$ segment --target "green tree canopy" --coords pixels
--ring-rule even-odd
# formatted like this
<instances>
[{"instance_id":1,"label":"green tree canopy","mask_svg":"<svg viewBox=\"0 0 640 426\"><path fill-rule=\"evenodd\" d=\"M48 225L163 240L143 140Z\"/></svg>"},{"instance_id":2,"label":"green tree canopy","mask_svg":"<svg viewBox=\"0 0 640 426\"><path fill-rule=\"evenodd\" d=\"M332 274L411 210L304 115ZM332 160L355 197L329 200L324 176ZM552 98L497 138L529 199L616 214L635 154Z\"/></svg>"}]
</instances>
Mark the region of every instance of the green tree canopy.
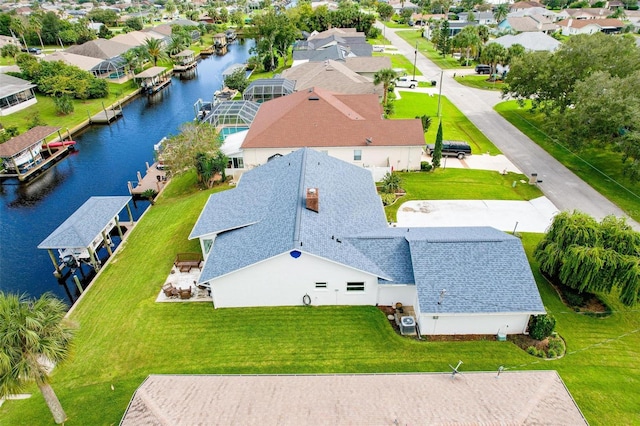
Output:
<instances>
[{"instance_id":1,"label":"green tree canopy","mask_svg":"<svg viewBox=\"0 0 640 426\"><path fill-rule=\"evenodd\" d=\"M640 233L634 231L624 220L611 216L606 217L600 222L581 212L561 212L555 217L549 230L534 252L534 256L540 263L540 270L579 292L609 293L616 291L622 303L628 306L636 305L640 299Z\"/></svg>"},{"instance_id":2,"label":"green tree canopy","mask_svg":"<svg viewBox=\"0 0 640 426\"><path fill-rule=\"evenodd\" d=\"M229 75L224 78L224 85L229 88L234 90L238 90L239 92L243 93L250 84L248 79L244 68L237 68L233 73Z\"/></svg>"},{"instance_id":3,"label":"green tree canopy","mask_svg":"<svg viewBox=\"0 0 640 426\"><path fill-rule=\"evenodd\" d=\"M386 106L388 102L388 93L392 83L394 82L397 77L396 72L392 69L389 68L385 69L381 69L374 74L373 84L376 85L383 84L383 106Z\"/></svg>"},{"instance_id":4,"label":"green tree canopy","mask_svg":"<svg viewBox=\"0 0 640 426\"><path fill-rule=\"evenodd\" d=\"M443 138L442 120L439 125L437 132L434 148L432 155L432 165L434 169L440 167L440 162L442 158Z\"/></svg>"},{"instance_id":5,"label":"green tree canopy","mask_svg":"<svg viewBox=\"0 0 640 426\"><path fill-rule=\"evenodd\" d=\"M178 175L193 170L201 173L208 165L208 159L215 158L219 150L221 141L215 127L207 123L188 122L181 126L181 131L178 135L168 138L163 147L160 155L163 162L173 175ZM199 178L202 182L203 177L199 175Z\"/></svg>"},{"instance_id":6,"label":"green tree canopy","mask_svg":"<svg viewBox=\"0 0 640 426\"><path fill-rule=\"evenodd\" d=\"M52 367L69 359L74 331L74 326L65 319L66 305L61 301L48 293L35 300L29 299L25 296L10 294L0 291L0 398L21 392L29 383L36 382L56 422L61 425L66 419L66 415L55 393L49 383L49 374Z\"/></svg>"}]
</instances>

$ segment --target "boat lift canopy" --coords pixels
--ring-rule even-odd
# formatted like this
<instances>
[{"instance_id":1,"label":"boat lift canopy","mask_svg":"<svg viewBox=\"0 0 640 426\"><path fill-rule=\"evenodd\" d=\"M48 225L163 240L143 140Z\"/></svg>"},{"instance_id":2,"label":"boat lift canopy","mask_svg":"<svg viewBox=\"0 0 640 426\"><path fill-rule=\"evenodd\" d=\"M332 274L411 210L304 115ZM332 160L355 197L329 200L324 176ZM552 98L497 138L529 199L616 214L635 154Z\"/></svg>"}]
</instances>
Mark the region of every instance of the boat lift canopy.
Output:
<instances>
[{"instance_id":1,"label":"boat lift canopy","mask_svg":"<svg viewBox=\"0 0 640 426\"><path fill-rule=\"evenodd\" d=\"M61 253L66 251L78 255L83 252L87 253L90 261L97 270L99 264L95 251L103 242L112 255L108 243L107 235L116 225L121 238L122 234L119 225L118 215L126 207L128 211L130 221L133 222L132 214L128 204L131 199L131 196L104 196L102 197L91 197L77 210L43 241L38 245L38 249L48 249L57 272L59 272L59 266L51 250L56 249Z\"/></svg>"}]
</instances>

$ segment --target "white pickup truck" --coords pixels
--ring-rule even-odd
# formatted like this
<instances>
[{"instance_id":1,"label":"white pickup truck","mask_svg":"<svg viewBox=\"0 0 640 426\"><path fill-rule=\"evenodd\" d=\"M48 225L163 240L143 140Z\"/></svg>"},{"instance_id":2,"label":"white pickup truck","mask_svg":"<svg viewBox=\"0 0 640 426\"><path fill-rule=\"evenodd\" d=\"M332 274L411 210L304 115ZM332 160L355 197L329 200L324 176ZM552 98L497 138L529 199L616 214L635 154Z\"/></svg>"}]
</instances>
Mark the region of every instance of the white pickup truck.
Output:
<instances>
[{"instance_id":1,"label":"white pickup truck","mask_svg":"<svg viewBox=\"0 0 640 426\"><path fill-rule=\"evenodd\" d=\"M395 85L396 87L409 88L413 89L418 86L418 81L410 78L408 77L400 77L395 80Z\"/></svg>"}]
</instances>

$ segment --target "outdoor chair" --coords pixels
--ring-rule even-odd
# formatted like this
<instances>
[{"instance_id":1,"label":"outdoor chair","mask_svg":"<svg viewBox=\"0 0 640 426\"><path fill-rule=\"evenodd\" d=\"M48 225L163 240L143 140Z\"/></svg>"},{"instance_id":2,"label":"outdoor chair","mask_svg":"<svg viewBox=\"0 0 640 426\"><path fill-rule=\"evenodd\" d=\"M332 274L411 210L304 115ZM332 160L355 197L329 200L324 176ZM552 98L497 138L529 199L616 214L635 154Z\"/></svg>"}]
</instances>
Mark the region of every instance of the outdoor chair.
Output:
<instances>
[{"instance_id":1,"label":"outdoor chair","mask_svg":"<svg viewBox=\"0 0 640 426\"><path fill-rule=\"evenodd\" d=\"M192 291L191 287L186 288L188 289L184 289L180 288L178 291L179 295L181 299L190 299L192 295Z\"/></svg>"},{"instance_id":2,"label":"outdoor chair","mask_svg":"<svg viewBox=\"0 0 640 426\"><path fill-rule=\"evenodd\" d=\"M175 297L179 295L179 293L178 289L174 287L171 283L166 283L162 288L163 291L166 297L171 298Z\"/></svg>"}]
</instances>

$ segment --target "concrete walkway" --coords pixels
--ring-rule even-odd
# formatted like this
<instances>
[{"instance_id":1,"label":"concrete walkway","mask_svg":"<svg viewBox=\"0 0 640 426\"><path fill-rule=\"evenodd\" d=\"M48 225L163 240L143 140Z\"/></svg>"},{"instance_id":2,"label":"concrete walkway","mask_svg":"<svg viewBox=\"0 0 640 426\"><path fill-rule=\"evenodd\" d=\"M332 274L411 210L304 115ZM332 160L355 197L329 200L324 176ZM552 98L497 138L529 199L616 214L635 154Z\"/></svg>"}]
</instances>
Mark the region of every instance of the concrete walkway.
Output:
<instances>
[{"instance_id":1,"label":"concrete walkway","mask_svg":"<svg viewBox=\"0 0 640 426\"><path fill-rule=\"evenodd\" d=\"M493 110L493 106L501 100L500 95L494 92L470 88L457 83L452 77L454 71L443 71L420 53L417 53L416 67L424 74L423 81L437 80L439 85L442 72L442 93L488 137L518 169L527 175L537 172L541 190L560 210L572 210L577 209L589 214L599 220L610 214L627 218L629 224L640 232L640 224L629 218L624 211L611 202L579 178ZM386 28L385 33L387 39L409 60L414 63L414 48L396 34L394 29ZM382 28L381 23L376 23L377 27Z\"/></svg>"}]
</instances>

